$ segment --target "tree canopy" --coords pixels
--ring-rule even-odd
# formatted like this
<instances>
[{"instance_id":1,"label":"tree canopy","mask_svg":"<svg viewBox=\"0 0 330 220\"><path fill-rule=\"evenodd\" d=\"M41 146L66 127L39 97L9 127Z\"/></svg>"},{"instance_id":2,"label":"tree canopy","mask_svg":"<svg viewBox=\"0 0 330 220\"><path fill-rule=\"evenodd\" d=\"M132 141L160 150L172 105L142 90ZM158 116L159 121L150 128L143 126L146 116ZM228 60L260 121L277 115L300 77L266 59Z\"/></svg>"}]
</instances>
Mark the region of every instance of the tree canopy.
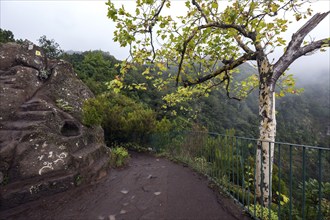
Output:
<instances>
[{"instance_id":1,"label":"tree canopy","mask_svg":"<svg viewBox=\"0 0 330 220\"><path fill-rule=\"evenodd\" d=\"M117 23L117 29L114 33L114 40L119 42L122 47L129 46L130 56L128 60L135 63L157 66L162 72L174 66L178 67L174 74L168 75L165 81L175 81L179 86L177 91L185 96L195 92L204 92L221 84L227 91L228 97L241 99L247 96L254 88L258 88L258 75L252 75L240 83L232 84L232 77L235 72L235 68L243 63L251 61L257 61L257 57L264 57L273 52L275 47L282 46L288 46L282 57L274 63L273 70L277 72L272 77L272 81L277 81L291 63L300 56L304 55L320 47L328 45L330 39L325 39L309 42L303 40L310 30L303 30L307 27L311 29L316 26L317 22L311 26L306 25L298 34L300 39L292 39L291 44L287 44L282 35L286 31L290 22L310 17L313 11L307 6L308 1L285 0L277 1L230 1L228 5L222 1L208 1L194 0L185 2L186 13L178 17L169 12L172 2L168 0L159 1L149 0L137 0L135 11L127 11L124 6L117 7L110 0L108 4L108 17ZM291 77L286 76L282 94L293 91L294 82ZM312 22L322 20L328 13L314 16ZM175 96L168 95L167 100L173 103ZM290 20L283 14L288 12L292 15ZM299 50L295 55L291 56L294 48ZM161 84L162 80L158 78L156 83ZM284 60L289 61L283 66ZM150 74L146 70L145 75ZM128 63L123 70L127 69Z\"/></svg>"},{"instance_id":2,"label":"tree canopy","mask_svg":"<svg viewBox=\"0 0 330 220\"><path fill-rule=\"evenodd\" d=\"M58 58L63 52L60 47L58 43L53 39L46 39L48 38L44 35L38 39L39 46L43 48L46 54L49 58Z\"/></svg>"},{"instance_id":3,"label":"tree canopy","mask_svg":"<svg viewBox=\"0 0 330 220\"><path fill-rule=\"evenodd\" d=\"M0 27L0 42L2 43L13 42L15 41L14 36L14 34L9 30L1 29Z\"/></svg>"}]
</instances>

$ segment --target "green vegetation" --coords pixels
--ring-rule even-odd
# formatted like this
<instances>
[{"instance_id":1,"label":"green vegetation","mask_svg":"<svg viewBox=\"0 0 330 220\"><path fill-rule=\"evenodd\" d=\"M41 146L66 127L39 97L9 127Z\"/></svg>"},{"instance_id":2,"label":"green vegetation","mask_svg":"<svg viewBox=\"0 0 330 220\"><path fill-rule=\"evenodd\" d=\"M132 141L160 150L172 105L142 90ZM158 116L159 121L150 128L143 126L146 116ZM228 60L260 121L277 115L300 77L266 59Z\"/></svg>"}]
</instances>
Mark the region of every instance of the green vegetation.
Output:
<instances>
[{"instance_id":1,"label":"green vegetation","mask_svg":"<svg viewBox=\"0 0 330 220\"><path fill-rule=\"evenodd\" d=\"M5 30L0 28L0 43L15 42L14 35L10 30Z\"/></svg>"},{"instance_id":2,"label":"green vegetation","mask_svg":"<svg viewBox=\"0 0 330 220\"><path fill-rule=\"evenodd\" d=\"M223 133L228 129L234 128L238 136L253 137L258 137L258 121L257 94L253 93L245 100L239 102L235 100L231 100L226 97L220 89L211 92L208 97L201 96L186 102L179 106L169 107L164 108L165 102L162 97L166 91L159 91L148 81L141 76L140 72L146 69L139 66L137 70L130 70L130 74L124 79L123 84L125 85L146 83L148 90L141 90L127 87L122 89L119 95L112 92L104 95L103 93L109 93L105 82L108 82L120 75L118 64L121 63L108 53L100 51L90 51L88 52L69 54L63 54L62 58L67 60L72 63L77 74L90 88L97 96L97 98L88 102L89 110L90 118L85 121L86 125L100 124L105 127L105 123L101 123L104 117L103 112L112 107L106 100L116 96L115 100L123 99L122 104L117 103L117 111L120 105L127 109L123 112L127 113L128 106L135 102L138 106L139 112L146 108L147 115L155 118L157 122L151 122L156 126L151 129L155 133L166 130L183 130L192 128L193 124L208 130ZM330 106L328 97L329 91L328 79L316 84L304 84L305 91L298 95L290 95L280 98L278 102L278 117L277 121L278 125L277 136L278 141L301 144L314 145L329 146L329 139L326 135L327 123L330 114L327 110ZM254 74L254 69L248 65L243 65L240 69L241 73L250 73ZM125 100L132 100L125 104ZM138 108L132 106L132 110ZM124 115L120 110L119 114ZM83 108L87 111L87 106ZM124 136L127 137L126 130ZM95 105L94 110L92 106ZM150 111L154 112L152 115Z\"/></svg>"},{"instance_id":3,"label":"green vegetation","mask_svg":"<svg viewBox=\"0 0 330 220\"><path fill-rule=\"evenodd\" d=\"M129 155L128 150L123 147L116 147L112 149L110 155L110 163L112 167L120 167L124 166L128 163Z\"/></svg>"},{"instance_id":4,"label":"green vegetation","mask_svg":"<svg viewBox=\"0 0 330 220\"><path fill-rule=\"evenodd\" d=\"M0 27L0 43L15 42L20 44L24 41L21 39L15 39L14 36L13 32L9 30L1 29Z\"/></svg>"},{"instance_id":5,"label":"green vegetation","mask_svg":"<svg viewBox=\"0 0 330 220\"><path fill-rule=\"evenodd\" d=\"M75 181L75 186L78 186L82 184L83 182L83 177L79 174L75 176L74 183Z\"/></svg>"},{"instance_id":6,"label":"green vegetation","mask_svg":"<svg viewBox=\"0 0 330 220\"><path fill-rule=\"evenodd\" d=\"M254 205L249 205L251 206L245 207L250 211L248 212L254 213L255 211L255 216L260 219L267 220L277 220L279 219L277 213L272 210L261 206L262 205L257 204L254 208Z\"/></svg>"},{"instance_id":7,"label":"green vegetation","mask_svg":"<svg viewBox=\"0 0 330 220\"><path fill-rule=\"evenodd\" d=\"M272 183L272 200L268 208L261 206L256 197L255 192L255 152L258 140L242 139L234 136L234 130L229 130L226 135L221 135L197 131L189 132L181 132L158 134L154 140L162 140L161 147L158 142L152 142L152 146L159 146L157 150L161 155L165 155L176 161L182 162L210 178L217 185L241 202L254 216L264 219L278 219L278 215L283 219L290 219L290 212L293 219L301 219L303 215L302 208L304 205L305 209L304 215L306 219L317 219L319 214L324 219L329 219L330 183L330 174L323 172L322 183L312 177L318 178L314 171L320 168L316 167L318 156L318 150L312 149L306 149L307 155L305 176L304 178L301 170L303 165L302 158L302 147L294 147L292 151L292 171L289 170L289 146L281 144L281 156L278 151L279 145L275 145L275 153ZM326 170L330 165L326 152L321 157L321 161L325 161L320 165L322 170ZM290 178L292 178L292 190L290 195ZM305 189L304 191L302 181L305 177ZM303 197L303 191L305 194L305 204ZM308 161L313 161L309 166ZM278 163L280 157L281 164ZM321 206L321 212L318 211Z\"/></svg>"},{"instance_id":8,"label":"green vegetation","mask_svg":"<svg viewBox=\"0 0 330 220\"><path fill-rule=\"evenodd\" d=\"M58 43L56 43L54 39L49 40L45 35L42 35L38 40L39 46L43 49L47 56L48 57L52 59L56 58L60 58L59 57L63 52L60 47Z\"/></svg>"},{"instance_id":9,"label":"green vegetation","mask_svg":"<svg viewBox=\"0 0 330 220\"><path fill-rule=\"evenodd\" d=\"M62 99L57 99L56 101L56 105L61 109L64 111L65 111L69 112L73 110L73 108L74 107L70 106L68 102Z\"/></svg>"},{"instance_id":10,"label":"green vegetation","mask_svg":"<svg viewBox=\"0 0 330 220\"><path fill-rule=\"evenodd\" d=\"M1 174L3 175L2 178L3 178L1 183L0 184L0 185L4 186L8 184L9 182L9 176L6 174Z\"/></svg>"},{"instance_id":11,"label":"green vegetation","mask_svg":"<svg viewBox=\"0 0 330 220\"><path fill-rule=\"evenodd\" d=\"M156 114L151 109L146 107L142 104L136 102L132 99L120 94L112 93L108 93L86 101L83 107L83 120L85 124L89 126L96 125L101 125L104 129L107 144L110 146L114 143L140 143L138 144L146 143L146 138L156 128Z\"/></svg>"}]
</instances>

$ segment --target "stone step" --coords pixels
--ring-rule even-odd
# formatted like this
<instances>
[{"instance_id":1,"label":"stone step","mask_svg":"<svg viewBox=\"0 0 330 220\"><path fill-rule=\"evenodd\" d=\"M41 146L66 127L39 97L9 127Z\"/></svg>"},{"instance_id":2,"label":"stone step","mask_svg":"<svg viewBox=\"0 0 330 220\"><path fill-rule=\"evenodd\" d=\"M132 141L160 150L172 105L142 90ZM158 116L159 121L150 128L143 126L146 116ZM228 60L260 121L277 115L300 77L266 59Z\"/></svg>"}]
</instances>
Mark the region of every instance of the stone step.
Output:
<instances>
[{"instance_id":1,"label":"stone step","mask_svg":"<svg viewBox=\"0 0 330 220\"><path fill-rule=\"evenodd\" d=\"M98 154L99 152L98 150L102 147L104 146L100 144L92 144L87 146L86 146L81 149L78 150L73 153L72 152L72 156L76 159L82 159L90 155L96 156L98 156L93 154Z\"/></svg>"},{"instance_id":2,"label":"stone step","mask_svg":"<svg viewBox=\"0 0 330 220\"><path fill-rule=\"evenodd\" d=\"M98 145L93 145L89 147L86 147L77 151L71 154L76 162L77 166L78 169L82 169L81 173L88 173L92 174L99 169L100 169L100 165L102 167L105 162L105 161L109 162L109 158L108 154L105 153L105 150L100 149L106 146L100 144L96 144Z\"/></svg>"},{"instance_id":3,"label":"stone step","mask_svg":"<svg viewBox=\"0 0 330 220\"><path fill-rule=\"evenodd\" d=\"M34 111L27 111L17 112L16 114L16 118L19 120L35 121L40 120L45 120L53 113L50 111L41 111L38 110Z\"/></svg>"},{"instance_id":4,"label":"stone step","mask_svg":"<svg viewBox=\"0 0 330 220\"><path fill-rule=\"evenodd\" d=\"M96 182L105 176L106 176L109 171L110 164L109 161L110 157L106 154L103 155L105 156L101 156L98 160L94 160L93 163L92 163L87 166L80 169L80 173L83 174L82 179L92 180L93 181L89 183L94 183ZM86 184L86 182L83 183Z\"/></svg>"},{"instance_id":5,"label":"stone step","mask_svg":"<svg viewBox=\"0 0 330 220\"><path fill-rule=\"evenodd\" d=\"M54 175L54 173L51 177L41 176L3 186L0 190L0 210L4 210L38 199L42 197L65 191L70 188L75 187L75 179L78 173L65 173L61 172Z\"/></svg>"},{"instance_id":6,"label":"stone step","mask_svg":"<svg viewBox=\"0 0 330 220\"><path fill-rule=\"evenodd\" d=\"M0 123L0 129L3 130L31 130L37 127L38 127L45 122L45 120L31 121L25 120L23 121L8 121Z\"/></svg>"},{"instance_id":7,"label":"stone step","mask_svg":"<svg viewBox=\"0 0 330 220\"><path fill-rule=\"evenodd\" d=\"M45 102L43 100L36 98L35 98L26 102L19 107L23 110L21 111L50 111L53 109L50 107L45 106Z\"/></svg>"},{"instance_id":8,"label":"stone step","mask_svg":"<svg viewBox=\"0 0 330 220\"><path fill-rule=\"evenodd\" d=\"M92 173L95 178L92 178L98 180L104 177L104 175L106 175L109 169L110 163L110 159L108 155L107 154L101 158L93 163L90 167L90 173Z\"/></svg>"}]
</instances>

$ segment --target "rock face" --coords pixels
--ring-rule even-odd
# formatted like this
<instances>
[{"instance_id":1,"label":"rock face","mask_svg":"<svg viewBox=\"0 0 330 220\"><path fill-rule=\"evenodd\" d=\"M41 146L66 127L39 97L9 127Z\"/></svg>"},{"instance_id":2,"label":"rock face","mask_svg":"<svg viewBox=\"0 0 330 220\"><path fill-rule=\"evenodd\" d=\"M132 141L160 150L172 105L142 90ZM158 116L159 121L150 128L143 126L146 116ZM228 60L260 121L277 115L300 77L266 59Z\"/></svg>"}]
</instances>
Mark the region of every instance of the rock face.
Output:
<instances>
[{"instance_id":1,"label":"rock face","mask_svg":"<svg viewBox=\"0 0 330 220\"><path fill-rule=\"evenodd\" d=\"M90 90L76 77L70 64L63 61L51 60L47 59L42 49L25 40L24 44L20 45L14 43L0 44L0 210L7 209L39 198L43 196L54 194L82 184L86 184L96 181L107 174L109 157L107 149L104 144L103 129L99 127L88 128L82 124L82 104L84 100L94 96Z\"/></svg>"}]
</instances>

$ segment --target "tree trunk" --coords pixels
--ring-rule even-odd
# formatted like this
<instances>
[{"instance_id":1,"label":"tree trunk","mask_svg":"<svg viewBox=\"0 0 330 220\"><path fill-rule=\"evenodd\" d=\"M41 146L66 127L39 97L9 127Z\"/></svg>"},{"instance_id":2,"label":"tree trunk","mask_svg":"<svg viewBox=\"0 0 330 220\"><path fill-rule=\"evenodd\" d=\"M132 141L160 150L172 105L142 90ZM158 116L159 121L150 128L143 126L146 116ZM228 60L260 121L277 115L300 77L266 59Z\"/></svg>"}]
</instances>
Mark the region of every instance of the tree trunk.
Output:
<instances>
[{"instance_id":1,"label":"tree trunk","mask_svg":"<svg viewBox=\"0 0 330 220\"><path fill-rule=\"evenodd\" d=\"M272 72L272 68L269 64L266 58L259 66L260 75L259 98L259 114L261 121L259 129L260 133L259 141L257 146L256 159L256 195L261 205L266 206L271 203L271 199L272 194L271 190L272 174L273 167L274 149L274 144L276 132L275 99L274 85L271 81Z\"/></svg>"}]
</instances>

